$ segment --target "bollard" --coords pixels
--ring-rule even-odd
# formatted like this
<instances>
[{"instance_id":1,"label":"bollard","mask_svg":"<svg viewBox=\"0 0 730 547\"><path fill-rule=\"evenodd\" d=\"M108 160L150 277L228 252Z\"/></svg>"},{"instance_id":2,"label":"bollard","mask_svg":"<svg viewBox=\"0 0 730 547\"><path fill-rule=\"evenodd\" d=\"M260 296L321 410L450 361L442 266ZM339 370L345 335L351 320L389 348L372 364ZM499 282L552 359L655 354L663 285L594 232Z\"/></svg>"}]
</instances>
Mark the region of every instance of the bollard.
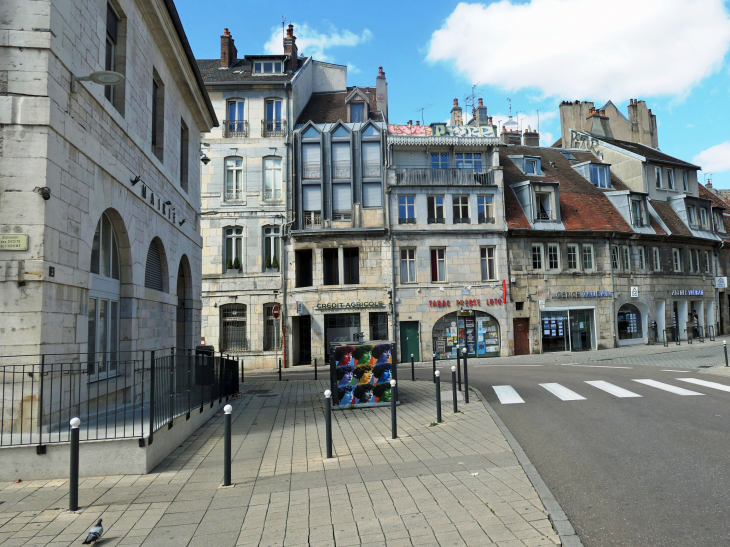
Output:
<instances>
[{"instance_id":1,"label":"bollard","mask_svg":"<svg viewBox=\"0 0 730 547\"><path fill-rule=\"evenodd\" d=\"M436 356L434 352L432 359L433 367L433 382L436 383Z\"/></svg>"},{"instance_id":2,"label":"bollard","mask_svg":"<svg viewBox=\"0 0 730 547\"><path fill-rule=\"evenodd\" d=\"M331 426L332 404L331 397L332 393L331 390L325 390L324 394L325 396L325 413L326 435L326 452L327 458L332 458L332 435Z\"/></svg>"},{"instance_id":3,"label":"bollard","mask_svg":"<svg viewBox=\"0 0 730 547\"><path fill-rule=\"evenodd\" d=\"M224 409L224 473L223 486L231 486L231 419L232 405L225 405Z\"/></svg>"},{"instance_id":4,"label":"bollard","mask_svg":"<svg viewBox=\"0 0 730 547\"><path fill-rule=\"evenodd\" d=\"M456 367L457 367L458 389L460 392L462 389L461 368L461 363L460 359L461 353L460 349L457 345L457 363Z\"/></svg>"},{"instance_id":5,"label":"bollard","mask_svg":"<svg viewBox=\"0 0 730 547\"><path fill-rule=\"evenodd\" d=\"M279 358L278 363L278 380L281 381L282 381L282 362L281 358Z\"/></svg>"},{"instance_id":6,"label":"bollard","mask_svg":"<svg viewBox=\"0 0 730 547\"><path fill-rule=\"evenodd\" d=\"M440 383L440 371L434 371L434 375L436 386L436 391L437 413L437 423L442 423L441 408Z\"/></svg>"},{"instance_id":7,"label":"bollard","mask_svg":"<svg viewBox=\"0 0 730 547\"><path fill-rule=\"evenodd\" d=\"M316 380L318 379L317 366L317 359L315 356L314 361L314 379Z\"/></svg>"},{"instance_id":8,"label":"bollard","mask_svg":"<svg viewBox=\"0 0 730 547\"><path fill-rule=\"evenodd\" d=\"M453 409L454 413L458 413L457 400L456 375L456 366L452 366L451 371L452 369L452 387L453 405Z\"/></svg>"},{"instance_id":9,"label":"bollard","mask_svg":"<svg viewBox=\"0 0 730 547\"><path fill-rule=\"evenodd\" d=\"M728 358L727 347L727 343L724 339L723 343L724 347L724 352L726 364L725 366L727 367L728 365Z\"/></svg>"},{"instance_id":10,"label":"bollard","mask_svg":"<svg viewBox=\"0 0 730 547\"><path fill-rule=\"evenodd\" d=\"M81 421L77 416L70 420L70 467L69 490L69 511L78 511L78 500L79 444L79 428Z\"/></svg>"},{"instance_id":11,"label":"bollard","mask_svg":"<svg viewBox=\"0 0 730 547\"><path fill-rule=\"evenodd\" d=\"M244 384L245 382L244 363L244 359L242 358L240 358L240 362L241 380L241 384Z\"/></svg>"},{"instance_id":12,"label":"bollard","mask_svg":"<svg viewBox=\"0 0 730 547\"><path fill-rule=\"evenodd\" d=\"M412 377L412 381L415 381L415 377L414 358L414 354L411 354L411 365Z\"/></svg>"},{"instance_id":13,"label":"bollard","mask_svg":"<svg viewBox=\"0 0 730 547\"><path fill-rule=\"evenodd\" d=\"M468 367L467 369L468 364L467 357L468 357L467 348L463 348L463 353L464 378L464 393L465 403L469 405L469 394L468 373Z\"/></svg>"},{"instance_id":14,"label":"bollard","mask_svg":"<svg viewBox=\"0 0 730 547\"><path fill-rule=\"evenodd\" d=\"M392 379L390 380L391 390L391 407L392 429L392 439L397 439L397 429L396 406L396 401L395 392L396 380Z\"/></svg>"}]
</instances>

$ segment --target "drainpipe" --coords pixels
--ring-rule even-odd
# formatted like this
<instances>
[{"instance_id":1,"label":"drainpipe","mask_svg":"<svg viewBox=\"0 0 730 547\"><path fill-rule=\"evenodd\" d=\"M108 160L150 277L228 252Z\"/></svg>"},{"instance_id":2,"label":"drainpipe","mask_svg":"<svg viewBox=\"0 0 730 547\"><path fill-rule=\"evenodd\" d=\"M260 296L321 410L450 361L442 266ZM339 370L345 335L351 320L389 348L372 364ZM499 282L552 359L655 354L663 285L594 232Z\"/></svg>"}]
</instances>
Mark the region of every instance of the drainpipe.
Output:
<instances>
[{"instance_id":1,"label":"drainpipe","mask_svg":"<svg viewBox=\"0 0 730 547\"><path fill-rule=\"evenodd\" d=\"M388 188L384 191L386 200L385 207L385 212L387 217L390 245L391 277L391 302L392 324L393 341L392 362L394 366L397 366L397 351L398 347L397 338L396 315L397 311L396 304L396 280L395 257L394 240L390 207L391 190ZM384 180L384 184L387 184L387 170L390 166L390 158L388 154Z\"/></svg>"},{"instance_id":2,"label":"drainpipe","mask_svg":"<svg viewBox=\"0 0 730 547\"><path fill-rule=\"evenodd\" d=\"M282 364L283 368L287 368L287 362L286 323L288 316L287 312L286 279L286 250L285 246L286 236L286 229L293 223L287 217L289 208L287 205L284 215L284 223L282 224L280 238L281 243L280 248L280 269L282 297L281 303L282 349ZM290 95L291 81L284 85L287 96L286 106L287 110L287 130L285 140L287 171L289 184L284 192L284 197L285 205L288 201L288 190L293 184L293 167L290 154L291 144L290 136L293 131L293 124L290 131L289 124L293 123L291 121Z\"/></svg>"},{"instance_id":3,"label":"drainpipe","mask_svg":"<svg viewBox=\"0 0 730 547\"><path fill-rule=\"evenodd\" d=\"M611 283L612 289L611 293L612 299L612 318L611 322L612 326L612 331L614 343L614 348L618 348L617 337L616 315L615 300L615 294L614 273L612 257L612 243L615 233L612 233L608 241L608 257L611 268Z\"/></svg>"},{"instance_id":4,"label":"drainpipe","mask_svg":"<svg viewBox=\"0 0 730 547\"><path fill-rule=\"evenodd\" d=\"M719 268L720 252L724 246L724 241L720 241L719 246L716 245L715 250L715 263L714 267L715 277L719 277ZM716 313L717 318L722 312L722 308L720 304L719 290L716 286L715 289ZM714 327L718 327L718 321L713 318L714 322Z\"/></svg>"}]
</instances>

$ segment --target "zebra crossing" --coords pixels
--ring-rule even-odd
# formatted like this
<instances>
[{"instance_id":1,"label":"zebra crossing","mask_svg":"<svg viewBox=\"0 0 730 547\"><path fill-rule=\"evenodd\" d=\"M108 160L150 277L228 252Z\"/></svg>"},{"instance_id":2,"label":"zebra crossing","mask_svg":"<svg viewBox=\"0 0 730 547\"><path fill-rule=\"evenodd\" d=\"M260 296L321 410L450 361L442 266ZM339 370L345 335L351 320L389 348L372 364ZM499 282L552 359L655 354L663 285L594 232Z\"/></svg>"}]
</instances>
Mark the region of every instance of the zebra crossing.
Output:
<instances>
[{"instance_id":1,"label":"zebra crossing","mask_svg":"<svg viewBox=\"0 0 730 547\"><path fill-rule=\"evenodd\" d=\"M589 387L584 391L580 389L581 394L558 383L539 383L538 385L563 402L589 400L593 388L605 392L618 398L642 398L642 395L618 385L602 380L589 380L584 382ZM702 396L706 394L667 383L649 379L631 379L631 381L647 387L680 396ZM502 405L514 404L522 404L526 402L516 389L510 385L496 385L491 387ZM675 380L714 390L730 392L730 386L710 381L693 378L675 378Z\"/></svg>"}]
</instances>

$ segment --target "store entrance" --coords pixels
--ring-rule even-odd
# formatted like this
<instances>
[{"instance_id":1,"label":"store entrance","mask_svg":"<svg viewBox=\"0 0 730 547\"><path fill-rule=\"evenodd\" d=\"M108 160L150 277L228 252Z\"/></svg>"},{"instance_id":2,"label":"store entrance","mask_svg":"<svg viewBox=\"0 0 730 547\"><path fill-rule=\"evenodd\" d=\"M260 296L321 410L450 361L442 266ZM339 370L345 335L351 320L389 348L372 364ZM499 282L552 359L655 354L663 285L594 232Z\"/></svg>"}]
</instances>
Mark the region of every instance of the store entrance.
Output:
<instances>
[{"instance_id":1,"label":"store entrance","mask_svg":"<svg viewBox=\"0 0 730 547\"><path fill-rule=\"evenodd\" d=\"M592 349L592 345L591 322L592 312L585 310L580 310L576 311L570 310L570 325L571 347L571 351L586 351Z\"/></svg>"},{"instance_id":2,"label":"store entrance","mask_svg":"<svg viewBox=\"0 0 730 547\"><path fill-rule=\"evenodd\" d=\"M486 313L475 310L450 313L440 318L435 324L433 330L433 339L435 358L440 359L455 359L457 354L457 348L466 346L469 357L499 357L501 345L499 323L495 318Z\"/></svg>"},{"instance_id":3,"label":"store entrance","mask_svg":"<svg viewBox=\"0 0 730 547\"><path fill-rule=\"evenodd\" d=\"M542 351L547 352L570 351L586 351L594 349L593 342L593 309L578 310L567 310L543 311L541 315Z\"/></svg>"}]
</instances>

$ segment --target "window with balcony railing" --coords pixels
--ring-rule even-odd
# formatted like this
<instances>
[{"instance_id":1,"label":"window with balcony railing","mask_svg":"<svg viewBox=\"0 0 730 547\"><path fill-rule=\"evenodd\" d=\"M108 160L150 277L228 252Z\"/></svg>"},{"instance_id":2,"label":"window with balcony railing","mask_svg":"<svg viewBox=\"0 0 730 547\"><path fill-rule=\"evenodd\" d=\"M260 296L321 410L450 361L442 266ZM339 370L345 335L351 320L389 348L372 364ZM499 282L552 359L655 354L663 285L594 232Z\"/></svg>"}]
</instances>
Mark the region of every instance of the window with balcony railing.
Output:
<instances>
[{"instance_id":1,"label":"window with balcony railing","mask_svg":"<svg viewBox=\"0 0 730 547\"><path fill-rule=\"evenodd\" d=\"M465 167L459 168L445 168L401 167L396 170L396 184L403 186L451 186L455 185L472 186L476 185L485 186L494 186L494 176L491 170L484 172L482 168Z\"/></svg>"},{"instance_id":2,"label":"window with balcony railing","mask_svg":"<svg viewBox=\"0 0 730 547\"><path fill-rule=\"evenodd\" d=\"M233 138L248 137L248 122L245 120L224 120L223 123L224 134L224 138Z\"/></svg>"},{"instance_id":3,"label":"window with balcony railing","mask_svg":"<svg viewBox=\"0 0 730 547\"><path fill-rule=\"evenodd\" d=\"M375 163L363 163L363 178L380 178L381 168L379 161Z\"/></svg>"},{"instance_id":4,"label":"window with balcony railing","mask_svg":"<svg viewBox=\"0 0 730 547\"><path fill-rule=\"evenodd\" d=\"M287 128L287 124L285 119L263 119L262 122L262 137L282 137L286 136Z\"/></svg>"},{"instance_id":5,"label":"window with balcony railing","mask_svg":"<svg viewBox=\"0 0 730 547\"><path fill-rule=\"evenodd\" d=\"M303 211L303 229L318 229L322 227L322 218L321 211Z\"/></svg>"},{"instance_id":6,"label":"window with balcony railing","mask_svg":"<svg viewBox=\"0 0 730 547\"><path fill-rule=\"evenodd\" d=\"M349 162L338 162L332 164L333 173L332 175L334 179L349 179L351 171L350 164Z\"/></svg>"},{"instance_id":7,"label":"window with balcony railing","mask_svg":"<svg viewBox=\"0 0 730 547\"><path fill-rule=\"evenodd\" d=\"M318 162L312 162L308 163L302 163L302 179L314 179L316 180L321 179L321 164Z\"/></svg>"}]
</instances>

